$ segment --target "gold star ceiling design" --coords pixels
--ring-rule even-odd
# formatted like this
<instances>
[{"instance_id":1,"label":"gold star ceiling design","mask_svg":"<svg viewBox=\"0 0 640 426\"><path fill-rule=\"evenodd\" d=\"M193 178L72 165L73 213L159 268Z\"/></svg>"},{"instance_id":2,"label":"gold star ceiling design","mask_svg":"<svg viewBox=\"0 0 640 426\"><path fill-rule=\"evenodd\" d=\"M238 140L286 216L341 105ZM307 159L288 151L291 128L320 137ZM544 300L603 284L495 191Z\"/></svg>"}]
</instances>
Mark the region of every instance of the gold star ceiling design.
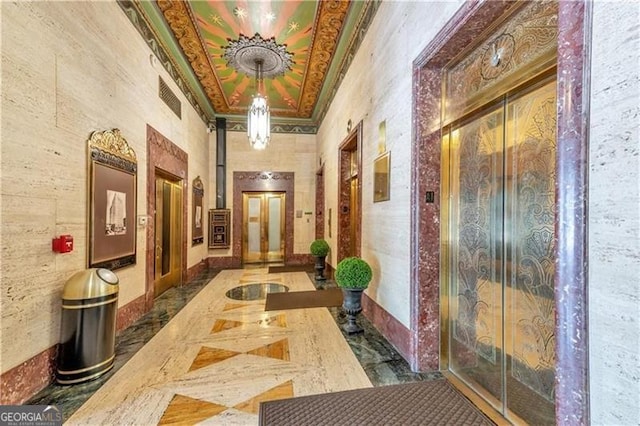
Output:
<instances>
[{"instance_id":1,"label":"gold star ceiling design","mask_svg":"<svg viewBox=\"0 0 640 426\"><path fill-rule=\"evenodd\" d=\"M230 41L238 40L241 36L252 37L258 32L263 39L274 38L277 45L285 45L287 51L293 54L293 64L283 75L265 79L265 88L274 123L297 128L306 127L310 133L318 126L379 4L379 0L355 1L316 1L310 0L262 1L129 1L120 0L119 4L191 102L206 120L212 120L216 117L226 117L230 122L244 123L247 109L255 90L255 79L228 66L224 52Z\"/></svg>"}]
</instances>

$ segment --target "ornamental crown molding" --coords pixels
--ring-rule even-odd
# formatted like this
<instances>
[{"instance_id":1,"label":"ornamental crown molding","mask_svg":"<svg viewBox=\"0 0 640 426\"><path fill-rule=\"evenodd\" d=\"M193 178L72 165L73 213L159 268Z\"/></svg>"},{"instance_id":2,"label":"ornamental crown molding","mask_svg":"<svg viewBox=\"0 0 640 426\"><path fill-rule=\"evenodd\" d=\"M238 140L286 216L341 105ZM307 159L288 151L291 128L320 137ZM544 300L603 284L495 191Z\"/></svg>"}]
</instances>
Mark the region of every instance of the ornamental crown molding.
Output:
<instances>
[{"instance_id":1,"label":"ornamental crown molding","mask_svg":"<svg viewBox=\"0 0 640 426\"><path fill-rule=\"evenodd\" d=\"M125 138L121 134L120 129L114 128L116 129L101 131L94 131L90 136L88 142L90 148L95 148L113 155L121 159L129 161L133 163L137 163L136 153L129 145Z\"/></svg>"}]
</instances>

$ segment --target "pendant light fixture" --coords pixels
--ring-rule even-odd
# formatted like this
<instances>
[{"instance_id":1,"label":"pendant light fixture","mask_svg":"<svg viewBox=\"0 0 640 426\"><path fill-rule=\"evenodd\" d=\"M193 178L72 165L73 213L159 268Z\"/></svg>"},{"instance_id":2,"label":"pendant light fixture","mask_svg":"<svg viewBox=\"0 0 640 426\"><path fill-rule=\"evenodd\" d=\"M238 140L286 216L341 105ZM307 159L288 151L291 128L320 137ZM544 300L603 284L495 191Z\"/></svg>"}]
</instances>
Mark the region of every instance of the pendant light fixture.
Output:
<instances>
[{"instance_id":1,"label":"pendant light fixture","mask_svg":"<svg viewBox=\"0 0 640 426\"><path fill-rule=\"evenodd\" d=\"M238 40L228 40L229 44L225 48L224 56L227 60L228 66L250 77L255 75L256 85L256 92L248 108L247 117L247 134L250 144L254 149L261 150L265 149L270 141L271 124L269 107L264 86L264 78L284 75L285 71L291 69L293 54L286 51L286 45L278 45L273 37L265 40L257 32L252 38L241 34Z\"/></svg>"},{"instance_id":2,"label":"pendant light fixture","mask_svg":"<svg viewBox=\"0 0 640 426\"><path fill-rule=\"evenodd\" d=\"M247 119L247 134L250 144L254 149L261 150L266 148L270 140L270 111L266 96L263 95L264 91L262 70L263 66L263 62L260 58L255 61L256 77L256 93L248 110Z\"/></svg>"}]
</instances>

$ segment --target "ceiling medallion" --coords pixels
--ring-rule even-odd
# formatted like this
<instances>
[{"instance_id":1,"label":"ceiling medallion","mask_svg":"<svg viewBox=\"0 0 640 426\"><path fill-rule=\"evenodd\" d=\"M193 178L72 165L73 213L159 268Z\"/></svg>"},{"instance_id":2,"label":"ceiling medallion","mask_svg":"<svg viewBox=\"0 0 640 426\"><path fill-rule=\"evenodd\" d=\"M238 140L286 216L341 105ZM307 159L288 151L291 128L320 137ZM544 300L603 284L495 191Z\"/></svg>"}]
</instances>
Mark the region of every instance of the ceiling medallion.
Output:
<instances>
[{"instance_id":1,"label":"ceiling medallion","mask_svg":"<svg viewBox=\"0 0 640 426\"><path fill-rule=\"evenodd\" d=\"M268 78L283 75L285 71L290 70L293 63L293 54L286 51L286 45L278 45L274 37L267 39L263 39L257 32L253 37L249 38L241 33L238 40L232 40L228 39L229 43L225 48L224 57L227 61L229 66L234 68L239 72L243 73L251 77L257 72L257 62L261 60L262 66L262 76Z\"/></svg>"}]
</instances>

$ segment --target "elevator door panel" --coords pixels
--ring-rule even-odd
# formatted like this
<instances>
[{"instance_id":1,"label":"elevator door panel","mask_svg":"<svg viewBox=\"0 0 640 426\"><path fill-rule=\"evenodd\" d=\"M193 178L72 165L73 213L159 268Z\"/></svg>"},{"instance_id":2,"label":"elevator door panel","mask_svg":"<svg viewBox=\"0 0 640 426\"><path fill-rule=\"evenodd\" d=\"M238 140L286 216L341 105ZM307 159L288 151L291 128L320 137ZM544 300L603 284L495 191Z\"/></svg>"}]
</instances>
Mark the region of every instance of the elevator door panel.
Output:
<instances>
[{"instance_id":1,"label":"elevator door panel","mask_svg":"<svg viewBox=\"0 0 640 426\"><path fill-rule=\"evenodd\" d=\"M155 216L155 280L155 293L156 297L171 287L181 283L182 269L182 208L183 198L181 183L158 177L156 181Z\"/></svg>"},{"instance_id":2,"label":"elevator door panel","mask_svg":"<svg viewBox=\"0 0 640 426\"><path fill-rule=\"evenodd\" d=\"M500 379L503 367L500 351L502 346L502 259L501 244L502 221L503 111L501 107L451 132L451 185L452 197L450 210L453 247L451 252L453 269L450 313L453 320L450 329L452 333L450 343L452 358L450 364L451 369L475 384L479 391L489 398L502 399L502 384Z\"/></svg>"},{"instance_id":3,"label":"elevator door panel","mask_svg":"<svg viewBox=\"0 0 640 426\"><path fill-rule=\"evenodd\" d=\"M285 193L243 193L243 263L284 262L284 241L285 223L284 219L285 209Z\"/></svg>"},{"instance_id":4,"label":"elevator door panel","mask_svg":"<svg viewBox=\"0 0 640 426\"><path fill-rule=\"evenodd\" d=\"M451 129L445 141L449 141L449 258L450 264L449 291L449 369L515 423L547 424L554 422L554 335L555 319L553 290L554 286L555 152L556 137L555 106L555 81L513 98L505 98L504 103L464 124Z\"/></svg>"},{"instance_id":5,"label":"elevator door panel","mask_svg":"<svg viewBox=\"0 0 640 426\"><path fill-rule=\"evenodd\" d=\"M517 414L522 403L520 396L526 390L531 391L530 403L535 402L536 417L524 416L530 423L546 420L554 422L555 316L554 288L555 212L556 91L555 83L551 83L531 93L514 100L507 105L506 149L506 180L505 213L508 220L505 224L506 279L505 294L505 341L507 357L507 383L513 383L507 389L506 402L509 409Z\"/></svg>"}]
</instances>

